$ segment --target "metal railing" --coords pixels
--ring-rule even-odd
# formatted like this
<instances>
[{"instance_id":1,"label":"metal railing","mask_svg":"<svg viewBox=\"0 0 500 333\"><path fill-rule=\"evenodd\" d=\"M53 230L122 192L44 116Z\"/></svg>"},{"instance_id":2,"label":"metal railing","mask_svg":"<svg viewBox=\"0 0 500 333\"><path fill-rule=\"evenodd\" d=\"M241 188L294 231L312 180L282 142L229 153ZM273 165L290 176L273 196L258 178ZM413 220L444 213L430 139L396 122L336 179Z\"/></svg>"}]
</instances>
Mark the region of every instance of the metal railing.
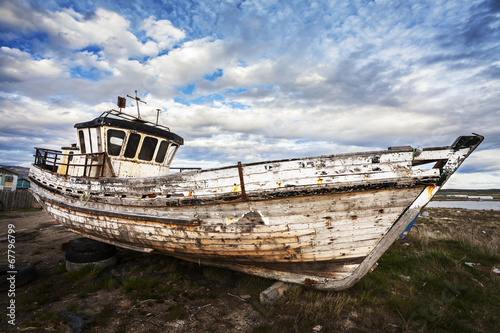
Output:
<instances>
[{"instance_id":1,"label":"metal railing","mask_svg":"<svg viewBox=\"0 0 500 333\"><path fill-rule=\"evenodd\" d=\"M198 167L170 167L169 169L179 170L180 174L181 173L185 170L202 170L202 168Z\"/></svg>"},{"instance_id":2,"label":"metal railing","mask_svg":"<svg viewBox=\"0 0 500 333\"><path fill-rule=\"evenodd\" d=\"M108 155L104 152L83 154L78 153L62 153L62 151L35 147L36 152L34 156L35 158L35 165L42 169L46 170L64 175L68 175L70 168L79 167L83 169L83 173L76 172L72 172L71 175L77 176L96 177L103 177L105 174L106 165L108 165L108 175L114 176L113 168L111 167ZM169 169L179 170L181 173L186 170L200 170L203 168L193 167L172 167ZM76 163L74 159L81 156L85 157L84 163Z\"/></svg>"},{"instance_id":3,"label":"metal railing","mask_svg":"<svg viewBox=\"0 0 500 333\"><path fill-rule=\"evenodd\" d=\"M64 153L60 151L56 150L35 147L36 152L34 156L35 158L35 165L45 170L62 174L67 175L70 167L83 167L83 172L82 176L93 177L102 177L104 174L105 164L107 160L107 155L105 152L84 154ZM74 163L73 159L80 156L85 156L85 160L84 163ZM65 168L60 169L61 166L65 166Z\"/></svg>"}]
</instances>

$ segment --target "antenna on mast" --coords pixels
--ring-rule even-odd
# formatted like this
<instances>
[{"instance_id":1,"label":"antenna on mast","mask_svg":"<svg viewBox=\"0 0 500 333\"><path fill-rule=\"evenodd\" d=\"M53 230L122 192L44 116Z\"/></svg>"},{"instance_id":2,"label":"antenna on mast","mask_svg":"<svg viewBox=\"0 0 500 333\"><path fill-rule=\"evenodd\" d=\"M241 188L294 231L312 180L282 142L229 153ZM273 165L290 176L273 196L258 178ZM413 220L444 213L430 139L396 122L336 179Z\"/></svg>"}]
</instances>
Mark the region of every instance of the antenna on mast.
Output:
<instances>
[{"instance_id":1,"label":"antenna on mast","mask_svg":"<svg viewBox=\"0 0 500 333\"><path fill-rule=\"evenodd\" d=\"M135 90L135 97L133 97L129 95L126 96L132 99L136 100L137 109L138 115L138 119L141 119L139 107L139 102L141 102L145 104L147 104L146 102L141 100L137 95L137 90Z\"/></svg>"},{"instance_id":2,"label":"antenna on mast","mask_svg":"<svg viewBox=\"0 0 500 333\"><path fill-rule=\"evenodd\" d=\"M161 111L161 109L156 109L157 113L156 125L158 125L159 119L159 115Z\"/></svg>"}]
</instances>

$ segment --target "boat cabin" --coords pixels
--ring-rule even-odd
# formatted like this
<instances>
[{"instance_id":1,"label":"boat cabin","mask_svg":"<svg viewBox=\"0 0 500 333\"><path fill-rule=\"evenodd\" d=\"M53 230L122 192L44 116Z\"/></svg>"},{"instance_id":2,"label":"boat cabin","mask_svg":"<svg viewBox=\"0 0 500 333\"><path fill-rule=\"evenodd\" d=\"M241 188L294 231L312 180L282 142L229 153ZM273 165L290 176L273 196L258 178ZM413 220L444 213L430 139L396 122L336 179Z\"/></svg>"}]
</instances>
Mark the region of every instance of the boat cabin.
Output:
<instances>
[{"instance_id":1,"label":"boat cabin","mask_svg":"<svg viewBox=\"0 0 500 333\"><path fill-rule=\"evenodd\" d=\"M183 138L172 132L167 127L149 122L115 110L111 110L90 121L76 124L78 143L70 147L62 148L62 152L37 148L36 164L60 174L71 176L107 177L149 177L167 175L172 161L178 149L184 142Z\"/></svg>"}]
</instances>

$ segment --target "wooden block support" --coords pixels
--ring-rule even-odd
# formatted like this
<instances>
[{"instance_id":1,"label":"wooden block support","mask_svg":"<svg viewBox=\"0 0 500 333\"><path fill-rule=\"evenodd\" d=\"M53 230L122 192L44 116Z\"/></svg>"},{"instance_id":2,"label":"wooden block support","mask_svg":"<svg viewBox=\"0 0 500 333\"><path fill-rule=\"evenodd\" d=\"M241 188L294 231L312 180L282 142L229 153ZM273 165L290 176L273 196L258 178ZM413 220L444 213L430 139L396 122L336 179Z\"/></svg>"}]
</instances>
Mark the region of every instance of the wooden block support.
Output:
<instances>
[{"instance_id":1,"label":"wooden block support","mask_svg":"<svg viewBox=\"0 0 500 333\"><path fill-rule=\"evenodd\" d=\"M290 287L290 284L285 283L281 282L276 282L276 283L272 285L272 286L260 293L260 303L264 305L270 305L274 304L277 300L283 296Z\"/></svg>"}]
</instances>

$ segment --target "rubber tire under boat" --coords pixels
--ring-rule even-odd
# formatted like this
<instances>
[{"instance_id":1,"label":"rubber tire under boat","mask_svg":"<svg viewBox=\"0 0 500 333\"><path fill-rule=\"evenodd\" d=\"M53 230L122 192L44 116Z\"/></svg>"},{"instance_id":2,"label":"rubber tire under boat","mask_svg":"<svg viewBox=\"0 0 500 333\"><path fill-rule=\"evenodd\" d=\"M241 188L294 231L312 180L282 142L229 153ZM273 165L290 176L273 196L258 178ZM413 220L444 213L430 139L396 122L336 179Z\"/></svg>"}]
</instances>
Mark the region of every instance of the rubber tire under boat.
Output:
<instances>
[{"instance_id":1,"label":"rubber tire under boat","mask_svg":"<svg viewBox=\"0 0 500 333\"><path fill-rule=\"evenodd\" d=\"M78 263L89 263L103 260L108 259L116 255L116 249L113 247L104 250L91 252L78 252L71 250L73 249L68 249L65 256L66 260L71 262Z\"/></svg>"},{"instance_id":2,"label":"rubber tire under boat","mask_svg":"<svg viewBox=\"0 0 500 333\"><path fill-rule=\"evenodd\" d=\"M30 282L35 279L36 273L35 266L30 264L15 264L14 269L12 269L8 266L10 265L0 266L0 291L4 291L10 289L10 280L7 280L7 278L14 274L6 273L10 271L15 271L15 283L16 288Z\"/></svg>"},{"instance_id":3,"label":"rubber tire under boat","mask_svg":"<svg viewBox=\"0 0 500 333\"><path fill-rule=\"evenodd\" d=\"M76 263L68 261L66 261L66 268L68 272L71 272L79 270L82 267L89 265L97 269L102 270L106 268L107 267L116 265L117 261L117 259L116 255L106 259L98 261L83 263Z\"/></svg>"},{"instance_id":4,"label":"rubber tire under boat","mask_svg":"<svg viewBox=\"0 0 500 333\"><path fill-rule=\"evenodd\" d=\"M65 255L66 261L66 267L68 271L73 271L77 270L83 266L90 265L99 269L103 269L109 266L115 265L117 261L116 254L116 250L115 246L86 238L80 238L73 241L70 246Z\"/></svg>"},{"instance_id":5,"label":"rubber tire under boat","mask_svg":"<svg viewBox=\"0 0 500 333\"><path fill-rule=\"evenodd\" d=\"M94 252L104 250L113 247L112 245L87 238L80 238L73 240L70 245L70 249L76 252Z\"/></svg>"}]
</instances>

